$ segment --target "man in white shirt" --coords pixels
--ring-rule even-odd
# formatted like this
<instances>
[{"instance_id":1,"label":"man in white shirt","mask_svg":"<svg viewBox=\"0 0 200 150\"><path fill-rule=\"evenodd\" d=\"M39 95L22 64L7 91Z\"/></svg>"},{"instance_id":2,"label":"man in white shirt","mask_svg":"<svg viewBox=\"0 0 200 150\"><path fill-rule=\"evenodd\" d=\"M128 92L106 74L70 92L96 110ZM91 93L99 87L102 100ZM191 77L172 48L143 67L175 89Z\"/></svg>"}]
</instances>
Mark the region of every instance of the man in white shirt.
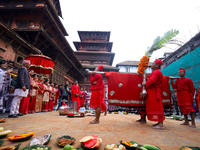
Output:
<instances>
[{"instance_id":1,"label":"man in white shirt","mask_svg":"<svg viewBox=\"0 0 200 150\"><path fill-rule=\"evenodd\" d=\"M21 101L23 97L27 97L29 89L30 89L30 77L28 71L28 70L30 67L30 60L23 60L23 67L19 69L18 74L17 83L16 88L14 93L15 97L13 99L10 110L10 115L7 117L12 118L17 118L19 116L23 116L23 115L19 113L19 111L20 101Z\"/></svg>"}]
</instances>

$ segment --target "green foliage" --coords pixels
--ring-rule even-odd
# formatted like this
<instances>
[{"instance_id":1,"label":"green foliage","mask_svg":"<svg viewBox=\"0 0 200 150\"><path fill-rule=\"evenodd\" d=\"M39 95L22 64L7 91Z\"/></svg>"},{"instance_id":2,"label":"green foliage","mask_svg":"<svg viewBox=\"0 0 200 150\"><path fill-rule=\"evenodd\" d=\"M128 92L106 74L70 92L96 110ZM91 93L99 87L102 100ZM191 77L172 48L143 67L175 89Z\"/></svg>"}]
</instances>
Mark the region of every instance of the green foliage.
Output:
<instances>
[{"instance_id":1,"label":"green foliage","mask_svg":"<svg viewBox=\"0 0 200 150\"><path fill-rule=\"evenodd\" d=\"M148 47L148 49L145 53L146 56L151 57L152 53L157 50L163 47L165 47L165 46L164 44L169 41L173 38L178 34L179 34L179 31L177 30L173 30L173 29L169 31L164 34L164 36L160 37L159 35L154 41L154 42L151 47Z\"/></svg>"}]
</instances>

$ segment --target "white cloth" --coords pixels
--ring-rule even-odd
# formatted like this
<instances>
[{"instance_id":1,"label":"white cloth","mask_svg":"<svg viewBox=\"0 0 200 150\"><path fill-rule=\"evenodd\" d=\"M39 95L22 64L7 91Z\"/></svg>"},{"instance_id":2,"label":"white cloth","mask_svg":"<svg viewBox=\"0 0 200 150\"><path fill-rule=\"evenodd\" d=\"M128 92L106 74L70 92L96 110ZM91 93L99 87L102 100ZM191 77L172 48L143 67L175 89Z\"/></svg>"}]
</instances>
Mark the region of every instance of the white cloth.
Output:
<instances>
[{"instance_id":1,"label":"white cloth","mask_svg":"<svg viewBox=\"0 0 200 150\"><path fill-rule=\"evenodd\" d=\"M20 101L21 101L23 97L21 96L15 96L12 101L10 111L10 115L16 114L20 113L19 112Z\"/></svg>"},{"instance_id":2,"label":"white cloth","mask_svg":"<svg viewBox=\"0 0 200 150\"><path fill-rule=\"evenodd\" d=\"M23 97L27 97L28 95L29 89L26 89L26 91L23 91L23 89L16 89L15 88L14 95Z\"/></svg>"},{"instance_id":3,"label":"white cloth","mask_svg":"<svg viewBox=\"0 0 200 150\"><path fill-rule=\"evenodd\" d=\"M4 92L5 83L6 83L7 72L4 70L0 68L0 91L4 90L2 91Z\"/></svg>"}]
</instances>

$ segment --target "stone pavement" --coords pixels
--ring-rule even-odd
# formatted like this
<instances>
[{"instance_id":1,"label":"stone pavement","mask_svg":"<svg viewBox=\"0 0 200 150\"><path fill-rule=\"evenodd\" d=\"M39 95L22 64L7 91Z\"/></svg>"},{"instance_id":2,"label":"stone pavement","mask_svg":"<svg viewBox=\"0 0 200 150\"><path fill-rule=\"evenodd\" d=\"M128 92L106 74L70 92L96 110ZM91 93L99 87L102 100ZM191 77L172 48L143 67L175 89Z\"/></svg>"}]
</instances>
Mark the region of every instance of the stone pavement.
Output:
<instances>
[{"instance_id":1,"label":"stone pavement","mask_svg":"<svg viewBox=\"0 0 200 150\"><path fill-rule=\"evenodd\" d=\"M5 123L1 123L0 126L4 127L4 130L10 130L14 131L8 136L13 136L19 134L27 132L35 132L35 135L31 138L38 136L42 136L45 134L52 134L52 137L48 145L52 147L52 150L58 150L62 149L58 147L56 141L57 138L63 135L69 135L77 139L74 145L75 148L80 146L79 140L83 137L89 135L96 135L103 139L103 143L99 149L99 150L103 150L105 144L119 144L119 140L130 140L138 142L140 144L150 144L158 146L163 150L178 150L182 146L200 146L200 124L198 121L196 124L197 128L192 128L185 126L179 124L183 122L170 119L166 119L164 123L165 130L158 130L152 129L152 126L155 122L148 121L147 124L141 124L135 121L139 119L139 115L130 114L126 115L120 114L108 114L107 116L101 115L101 120L100 124L94 124L96 125L89 124L89 121L93 120L95 117L72 118L68 118L65 116L60 116L56 110L52 112L42 113L30 114L17 118L9 118ZM5 138L6 142L2 145L16 145L17 143L11 142ZM28 146L30 140L22 142L21 148Z\"/></svg>"}]
</instances>

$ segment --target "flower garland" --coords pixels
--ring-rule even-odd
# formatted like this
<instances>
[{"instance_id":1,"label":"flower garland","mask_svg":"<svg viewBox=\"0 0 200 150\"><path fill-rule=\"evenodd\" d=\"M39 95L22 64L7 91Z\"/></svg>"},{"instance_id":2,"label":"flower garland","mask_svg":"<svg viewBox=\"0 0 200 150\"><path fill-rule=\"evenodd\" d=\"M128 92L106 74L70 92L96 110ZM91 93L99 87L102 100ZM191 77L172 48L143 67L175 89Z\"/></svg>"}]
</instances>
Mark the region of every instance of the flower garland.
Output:
<instances>
[{"instance_id":1,"label":"flower garland","mask_svg":"<svg viewBox=\"0 0 200 150\"><path fill-rule=\"evenodd\" d=\"M138 65L138 71L136 71L140 74L143 74L145 69L150 66L148 66L149 61L149 57L145 56L143 56L141 60L140 58L140 63Z\"/></svg>"}]
</instances>

